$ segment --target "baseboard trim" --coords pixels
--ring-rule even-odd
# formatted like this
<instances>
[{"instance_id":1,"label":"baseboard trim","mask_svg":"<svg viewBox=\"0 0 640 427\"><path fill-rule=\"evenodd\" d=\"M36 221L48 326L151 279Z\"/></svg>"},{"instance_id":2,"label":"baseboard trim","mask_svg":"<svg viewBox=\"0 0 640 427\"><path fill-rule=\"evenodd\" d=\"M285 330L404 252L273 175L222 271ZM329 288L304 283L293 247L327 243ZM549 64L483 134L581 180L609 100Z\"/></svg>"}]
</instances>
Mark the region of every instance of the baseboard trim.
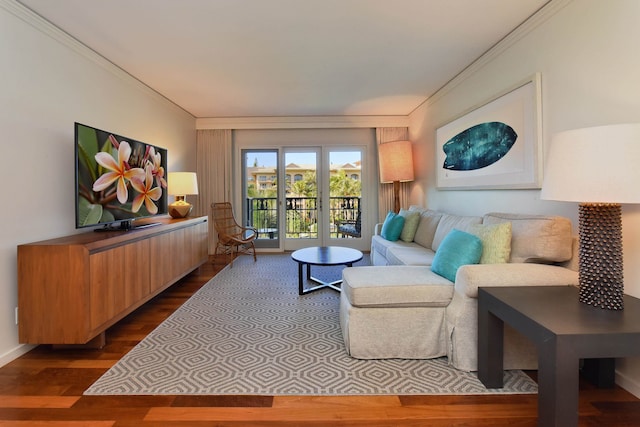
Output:
<instances>
[{"instance_id":1,"label":"baseboard trim","mask_svg":"<svg viewBox=\"0 0 640 427\"><path fill-rule=\"evenodd\" d=\"M4 366L14 360L27 353L36 347L36 345L21 344L16 347L1 355L0 356L0 367Z\"/></svg>"},{"instance_id":2,"label":"baseboard trim","mask_svg":"<svg viewBox=\"0 0 640 427\"><path fill-rule=\"evenodd\" d=\"M623 374L618 370L616 370L616 384L635 396L635 397L640 398L640 382L634 379L627 375Z\"/></svg>"}]
</instances>

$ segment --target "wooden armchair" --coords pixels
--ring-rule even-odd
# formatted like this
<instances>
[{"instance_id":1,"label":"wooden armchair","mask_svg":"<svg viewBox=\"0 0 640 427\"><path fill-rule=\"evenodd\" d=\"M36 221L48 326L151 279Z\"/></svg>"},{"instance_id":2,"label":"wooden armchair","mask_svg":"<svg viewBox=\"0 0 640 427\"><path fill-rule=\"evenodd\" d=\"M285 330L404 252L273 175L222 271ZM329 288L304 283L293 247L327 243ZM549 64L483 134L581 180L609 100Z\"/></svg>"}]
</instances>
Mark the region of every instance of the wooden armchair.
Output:
<instances>
[{"instance_id":1,"label":"wooden armchair","mask_svg":"<svg viewBox=\"0 0 640 427\"><path fill-rule=\"evenodd\" d=\"M220 202L211 204L214 226L217 233L217 242L215 254L222 250L222 253L231 257L230 263L233 267L233 260L239 253L246 254L253 254L254 262L256 261L256 254L254 240L258 236L255 228L241 226L236 222L230 202Z\"/></svg>"}]
</instances>

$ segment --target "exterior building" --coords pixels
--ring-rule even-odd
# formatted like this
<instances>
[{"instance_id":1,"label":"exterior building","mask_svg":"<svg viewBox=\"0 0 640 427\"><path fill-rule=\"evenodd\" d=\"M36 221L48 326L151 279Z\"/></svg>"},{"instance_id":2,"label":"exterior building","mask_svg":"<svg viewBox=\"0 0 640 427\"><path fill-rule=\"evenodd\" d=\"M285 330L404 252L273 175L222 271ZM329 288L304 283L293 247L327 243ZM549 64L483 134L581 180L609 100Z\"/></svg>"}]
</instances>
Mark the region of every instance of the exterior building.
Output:
<instances>
[{"instance_id":1,"label":"exterior building","mask_svg":"<svg viewBox=\"0 0 640 427\"><path fill-rule=\"evenodd\" d=\"M255 166L247 168L247 182L248 186L254 184L257 191L275 190L277 187L277 171L275 166ZM287 193L289 193L291 184L298 181L302 180L305 174L309 172L315 172L316 168L315 165L310 165L291 163L285 166L285 177L287 185ZM361 162L348 163L337 165L332 164L329 169L332 176L341 171L345 172L346 176L355 181L361 181Z\"/></svg>"}]
</instances>

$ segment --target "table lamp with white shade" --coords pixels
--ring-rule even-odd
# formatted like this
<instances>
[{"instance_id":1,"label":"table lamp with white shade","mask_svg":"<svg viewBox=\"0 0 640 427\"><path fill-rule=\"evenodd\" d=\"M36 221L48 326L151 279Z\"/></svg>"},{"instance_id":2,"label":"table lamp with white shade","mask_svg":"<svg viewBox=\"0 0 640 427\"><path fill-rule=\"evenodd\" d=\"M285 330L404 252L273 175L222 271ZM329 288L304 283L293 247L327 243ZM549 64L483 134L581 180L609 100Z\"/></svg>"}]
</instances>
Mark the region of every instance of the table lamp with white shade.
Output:
<instances>
[{"instance_id":1,"label":"table lamp with white shade","mask_svg":"<svg viewBox=\"0 0 640 427\"><path fill-rule=\"evenodd\" d=\"M620 310L624 308L621 204L640 203L640 124L622 124L572 130L558 133L553 137L547 158L541 199L579 202L579 298L582 303L605 309Z\"/></svg>"},{"instance_id":2,"label":"table lamp with white shade","mask_svg":"<svg viewBox=\"0 0 640 427\"><path fill-rule=\"evenodd\" d=\"M175 196L175 201L169 205L169 213L172 218L184 218L188 216L192 209L192 205L186 201L186 195L197 195L198 193L197 177L195 172L169 172L168 177L168 193Z\"/></svg>"}]
</instances>

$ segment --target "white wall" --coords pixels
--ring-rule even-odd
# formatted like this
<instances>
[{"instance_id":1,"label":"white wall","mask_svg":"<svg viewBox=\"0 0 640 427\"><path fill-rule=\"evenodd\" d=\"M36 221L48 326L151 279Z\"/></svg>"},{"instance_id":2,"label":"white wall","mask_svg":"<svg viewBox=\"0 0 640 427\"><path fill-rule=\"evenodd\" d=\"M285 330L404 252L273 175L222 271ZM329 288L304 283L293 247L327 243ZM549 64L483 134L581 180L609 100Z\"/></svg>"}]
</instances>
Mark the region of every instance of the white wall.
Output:
<instances>
[{"instance_id":1,"label":"white wall","mask_svg":"<svg viewBox=\"0 0 640 427\"><path fill-rule=\"evenodd\" d=\"M75 121L101 128L121 135L168 148L168 170L195 170L195 118L108 63L12 1L0 0L0 120L2 159L0 184L5 202L1 210L0 233L2 237L0 245L0 366L29 349L18 344L18 330L14 320L14 309L17 305L17 245L75 233L74 204L74 135L73 125Z\"/></svg>"},{"instance_id":2,"label":"white wall","mask_svg":"<svg viewBox=\"0 0 640 427\"><path fill-rule=\"evenodd\" d=\"M572 218L577 231L577 203L541 201L539 190L467 191L438 191L435 187L435 130L464 111L491 98L496 94L539 71L542 77L543 141L545 151L553 134L567 129L627 122L640 122L640 55L637 47L640 36L640 2L636 0L576 0L568 2L555 0L547 11L556 11L547 19L534 19L521 36L503 43L424 105L412 113L410 120L411 139L415 142L414 155L416 159L417 178L412 191L412 202L461 214L478 214L495 211L561 214ZM626 293L640 298L640 267L637 261L640 257L640 207L623 205L624 272ZM640 358L620 360L617 366L618 383L640 397Z\"/></svg>"}]
</instances>

